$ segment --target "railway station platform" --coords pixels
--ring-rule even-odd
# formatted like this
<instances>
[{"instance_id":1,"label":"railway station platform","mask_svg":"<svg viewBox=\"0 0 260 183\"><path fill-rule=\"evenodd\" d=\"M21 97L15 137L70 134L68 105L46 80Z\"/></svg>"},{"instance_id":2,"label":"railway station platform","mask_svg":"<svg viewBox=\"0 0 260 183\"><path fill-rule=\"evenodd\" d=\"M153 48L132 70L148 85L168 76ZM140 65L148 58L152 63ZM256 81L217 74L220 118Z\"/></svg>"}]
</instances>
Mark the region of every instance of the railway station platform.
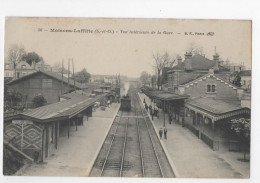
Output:
<instances>
[{"instance_id":1,"label":"railway station platform","mask_svg":"<svg viewBox=\"0 0 260 183\"><path fill-rule=\"evenodd\" d=\"M167 140L162 138L161 142L166 148L178 172L180 178L186 178L249 178L250 167L250 163L246 162L243 162L236 160L243 157L243 153L241 152L217 151L213 151L209 146L199 139L188 129L173 121L172 124L169 124L168 117L166 114L165 116L167 132ZM163 127L163 112L159 108L159 119L154 116L153 123L156 131ZM142 93L138 93L142 102L144 98L149 105L150 100L147 96Z\"/></svg>"},{"instance_id":2,"label":"railway station platform","mask_svg":"<svg viewBox=\"0 0 260 183\"><path fill-rule=\"evenodd\" d=\"M65 136L60 138L60 142L59 149L47 159L44 163L40 164L33 164L27 168L20 171L15 175L30 176L88 176L90 170L101 147L109 129L116 115L119 108L119 103L113 103L110 108L106 108L105 112L99 108L94 112L92 117L87 119L88 118L84 117L84 125L79 127L77 132L73 130L69 139Z\"/></svg>"}]
</instances>

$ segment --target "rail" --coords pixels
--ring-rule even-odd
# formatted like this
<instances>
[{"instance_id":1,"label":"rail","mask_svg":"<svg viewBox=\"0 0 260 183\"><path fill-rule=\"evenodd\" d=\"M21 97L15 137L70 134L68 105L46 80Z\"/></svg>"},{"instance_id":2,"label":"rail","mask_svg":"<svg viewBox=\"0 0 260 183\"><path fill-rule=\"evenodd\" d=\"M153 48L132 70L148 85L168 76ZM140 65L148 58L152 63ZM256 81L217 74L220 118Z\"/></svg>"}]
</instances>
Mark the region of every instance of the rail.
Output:
<instances>
[{"instance_id":1,"label":"rail","mask_svg":"<svg viewBox=\"0 0 260 183\"><path fill-rule=\"evenodd\" d=\"M143 157L142 147L141 140L139 125L139 120L140 119L136 118L137 129L138 135L139 144L140 154L141 161L142 173L143 178L145 174L144 164ZM135 115L138 116L136 106L135 108Z\"/></svg>"},{"instance_id":2,"label":"rail","mask_svg":"<svg viewBox=\"0 0 260 183\"><path fill-rule=\"evenodd\" d=\"M120 174L120 178L122 176L123 166L124 164L125 150L127 138L127 131L129 119L128 117L126 124L125 135L123 149L122 157L121 161Z\"/></svg>"},{"instance_id":3,"label":"rail","mask_svg":"<svg viewBox=\"0 0 260 183\"><path fill-rule=\"evenodd\" d=\"M135 93L136 95L137 100L140 107L142 116L144 117L144 122L145 120L146 127L148 131L149 137L151 141L152 147L156 157L157 162L159 166L160 172L163 178L164 177L165 177L162 170L161 165L159 161L159 160L158 156L154 147L154 143L151 137L151 134L147 124L146 118L144 116L143 112L142 107L138 98L137 93Z\"/></svg>"},{"instance_id":4,"label":"rail","mask_svg":"<svg viewBox=\"0 0 260 183\"><path fill-rule=\"evenodd\" d=\"M115 138L116 133L120 122L121 116L120 114L119 119L119 121L117 125L116 129L113 135L109 148L107 153L103 164L102 167L100 175L100 178L103 174L103 172L105 168L105 166L107 162L110 151Z\"/></svg>"}]
</instances>

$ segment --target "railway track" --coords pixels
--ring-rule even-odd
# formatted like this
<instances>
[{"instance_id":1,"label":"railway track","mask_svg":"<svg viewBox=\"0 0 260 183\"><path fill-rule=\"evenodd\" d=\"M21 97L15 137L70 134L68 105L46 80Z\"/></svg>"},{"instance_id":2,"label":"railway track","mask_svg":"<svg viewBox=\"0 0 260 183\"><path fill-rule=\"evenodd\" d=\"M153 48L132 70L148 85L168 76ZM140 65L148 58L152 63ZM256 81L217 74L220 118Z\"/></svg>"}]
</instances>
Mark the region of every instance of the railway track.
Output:
<instances>
[{"instance_id":1,"label":"railway track","mask_svg":"<svg viewBox=\"0 0 260 183\"><path fill-rule=\"evenodd\" d=\"M135 91L130 88L129 91L131 98L132 112L127 112L119 111L118 115L115 119L103 144L101 149L91 170L90 176L95 177L103 176L106 177L175 177L173 172L154 129L151 123L148 119L146 112L141 105L138 97Z\"/></svg>"}]
</instances>

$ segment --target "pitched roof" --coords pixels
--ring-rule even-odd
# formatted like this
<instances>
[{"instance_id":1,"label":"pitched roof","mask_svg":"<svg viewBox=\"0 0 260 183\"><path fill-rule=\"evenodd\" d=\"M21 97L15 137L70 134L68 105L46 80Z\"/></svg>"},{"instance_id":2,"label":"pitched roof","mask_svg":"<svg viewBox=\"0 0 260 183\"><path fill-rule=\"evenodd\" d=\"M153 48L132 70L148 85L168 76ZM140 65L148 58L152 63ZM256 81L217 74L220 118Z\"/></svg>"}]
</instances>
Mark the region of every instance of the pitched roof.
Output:
<instances>
[{"instance_id":1,"label":"pitched roof","mask_svg":"<svg viewBox=\"0 0 260 183\"><path fill-rule=\"evenodd\" d=\"M6 120L23 118L24 119L29 119L38 122L48 122L60 119L66 119L71 117L79 113L84 110L88 107L92 105L97 101L101 100L105 95L106 94L102 94L102 95L95 96L94 98L87 97L81 98L83 97L75 97L71 99L62 101L40 107L30 110L24 112L16 115L15 116L7 117Z\"/></svg>"},{"instance_id":2,"label":"pitched roof","mask_svg":"<svg viewBox=\"0 0 260 183\"><path fill-rule=\"evenodd\" d=\"M165 91L155 90L150 90L146 88L142 88L143 92L147 95L153 98L155 98L161 100L169 100L184 99L188 98L188 96L186 95L180 95Z\"/></svg>"},{"instance_id":3,"label":"pitched roof","mask_svg":"<svg viewBox=\"0 0 260 183\"><path fill-rule=\"evenodd\" d=\"M77 91L75 91L68 93L62 95L61 98L70 99L78 98L83 100L87 98L85 97L89 97L91 95L91 91L75 90Z\"/></svg>"},{"instance_id":4,"label":"pitched roof","mask_svg":"<svg viewBox=\"0 0 260 183\"><path fill-rule=\"evenodd\" d=\"M237 74L240 76L251 76L251 70L243 70L245 71L241 71Z\"/></svg>"},{"instance_id":5,"label":"pitched roof","mask_svg":"<svg viewBox=\"0 0 260 183\"><path fill-rule=\"evenodd\" d=\"M191 99L186 101L186 103L201 109L208 112L212 113L216 115L221 115L219 114L227 113L229 112L238 110L243 109L242 107L238 105L234 105L233 103L229 103L223 100L219 100L211 98L197 98L195 99Z\"/></svg>"},{"instance_id":6,"label":"pitched roof","mask_svg":"<svg viewBox=\"0 0 260 183\"><path fill-rule=\"evenodd\" d=\"M196 73L192 73L180 72L179 75L179 84L182 85L183 85L192 81L206 74Z\"/></svg>"},{"instance_id":7,"label":"pitched roof","mask_svg":"<svg viewBox=\"0 0 260 183\"><path fill-rule=\"evenodd\" d=\"M210 60L207 58L201 55L197 54L198 55L195 55L190 58L186 59L182 62L172 68L172 70L196 70L207 71L215 66L216 62L217 61ZM222 71L228 71L230 70L224 67L219 65L219 70Z\"/></svg>"},{"instance_id":8,"label":"pitched roof","mask_svg":"<svg viewBox=\"0 0 260 183\"><path fill-rule=\"evenodd\" d=\"M62 81L62 76L61 74L49 71L36 71L38 72L34 72L19 78L11 81L12 82L7 83L7 85L11 85L16 83L22 80L27 79L31 77L40 73L48 76L60 81ZM75 82L75 86L78 88L82 88L82 84L81 84L76 81ZM68 78L64 76L63 77L63 83L68 84ZM70 79L69 84L72 86L74 86L74 80Z\"/></svg>"}]
</instances>

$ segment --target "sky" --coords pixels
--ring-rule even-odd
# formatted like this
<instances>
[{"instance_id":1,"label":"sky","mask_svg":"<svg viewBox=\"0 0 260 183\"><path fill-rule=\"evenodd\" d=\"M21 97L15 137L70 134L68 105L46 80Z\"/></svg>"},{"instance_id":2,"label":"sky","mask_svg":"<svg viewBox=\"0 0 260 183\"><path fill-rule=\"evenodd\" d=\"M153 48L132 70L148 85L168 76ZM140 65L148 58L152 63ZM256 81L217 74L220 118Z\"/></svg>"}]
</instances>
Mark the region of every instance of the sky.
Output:
<instances>
[{"instance_id":1,"label":"sky","mask_svg":"<svg viewBox=\"0 0 260 183\"><path fill-rule=\"evenodd\" d=\"M243 63L249 70L251 67L251 21L243 20L196 20L174 19L123 19L107 18L103 19L87 18L25 18L7 17L5 24L5 60L7 57L9 48L14 44L23 45L27 52L35 52L44 58L45 62L51 65L60 64L64 58L65 66L69 58L73 58L76 72L84 68L92 74L103 74L114 75L119 73L131 77L139 77L142 71L146 71L151 74L154 72L152 66L154 63L153 54L159 53L162 54L166 52L172 57L179 55L183 58L185 53L190 46L193 45L203 48L203 52L207 58L212 59L215 52L215 46L217 52L223 60L229 59L230 61L238 64ZM148 32L148 34L132 33L129 31L137 31ZM71 32L59 32L65 30ZM51 28L58 31L51 31Z\"/></svg>"}]
</instances>

